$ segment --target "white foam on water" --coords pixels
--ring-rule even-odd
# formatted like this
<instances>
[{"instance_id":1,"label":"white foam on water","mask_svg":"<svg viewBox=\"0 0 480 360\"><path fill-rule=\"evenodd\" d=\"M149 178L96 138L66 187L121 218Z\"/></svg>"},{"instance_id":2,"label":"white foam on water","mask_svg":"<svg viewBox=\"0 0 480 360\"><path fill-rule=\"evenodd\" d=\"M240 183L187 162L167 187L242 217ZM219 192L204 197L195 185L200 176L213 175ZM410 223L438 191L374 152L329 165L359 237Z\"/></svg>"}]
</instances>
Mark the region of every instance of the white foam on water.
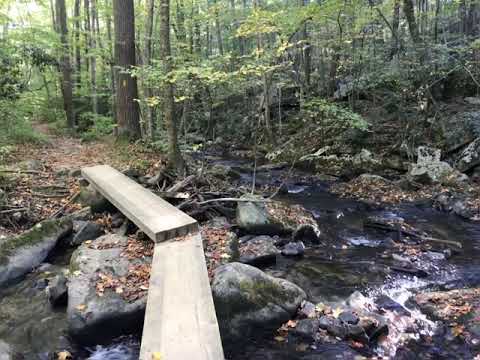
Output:
<instances>
[{"instance_id":1,"label":"white foam on water","mask_svg":"<svg viewBox=\"0 0 480 360\"><path fill-rule=\"evenodd\" d=\"M122 343L108 346L102 346L98 345L93 349L88 349L91 353L87 360L137 360L139 355L135 347L128 343Z\"/></svg>"},{"instance_id":2,"label":"white foam on water","mask_svg":"<svg viewBox=\"0 0 480 360\"><path fill-rule=\"evenodd\" d=\"M414 277L408 277L396 277L377 288L372 289L368 292L369 298L373 299L381 295L386 295L401 306L405 311L410 313L409 317L407 313L403 314L393 310L384 309L382 316L388 321L389 333L379 344L376 350L377 355L386 358L394 358L399 347L411 340L418 340L421 335L428 336L433 335L437 326L436 323L428 319L422 312L415 308L411 308L406 305L407 301L415 294L415 290L419 290L429 284L428 281Z\"/></svg>"}]
</instances>

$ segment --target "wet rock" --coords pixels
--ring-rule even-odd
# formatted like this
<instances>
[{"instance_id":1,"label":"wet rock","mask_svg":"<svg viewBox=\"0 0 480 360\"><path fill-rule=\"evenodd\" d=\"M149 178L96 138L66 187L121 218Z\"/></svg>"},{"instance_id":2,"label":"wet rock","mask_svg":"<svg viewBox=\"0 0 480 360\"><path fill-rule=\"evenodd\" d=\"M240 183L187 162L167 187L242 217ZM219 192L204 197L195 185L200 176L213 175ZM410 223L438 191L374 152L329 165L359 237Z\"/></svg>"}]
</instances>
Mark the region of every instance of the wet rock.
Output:
<instances>
[{"instance_id":1,"label":"wet rock","mask_svg":"<svg viewBox=\"0 0 480 360\"><path fill-rule=\"evenodd\" d=\"M223 341L227 343L233 342L261 329L274 330L293 316L306 296L305 292L294 284L288 281L270 276L258 269L251 266L239 263L231 263L219 267L215 271L212 283L212 290L215 306Z\"/></svg>"},{"instance_id":2,"label":"wet rock","mask_svg":"<svg viewBox=\"0 0 480 360\"><path fill-rule=\"evenodd\" d=\"M300 256L304 254L305 250L305 246L303 242L299 241L300 242L291 242L285 245L281 252L283 256Z\"/></svg>"},{"instance_id":3,"label":"wet rock","mask_svg":"<svg viewBox=\"0 0 480 360\"><path fill-rule=\"evenodd\" d=\"M341 313L340 314L338 318L341 321L346 324L356 325L359 321L359 317L357 315L350 311L345 311Z\"/></svg>"},{"instance_id":4,"label":"wet rock","mask_svg":"<svg viewBox=\"0 0 480 360\"><path fill-rule=\"evenodd\" d=\"M315 319L302 319L297 322L295 328L291 331L292 335L296 336L308 341L312 341L315 340L315 336L319 328L319 324L320 324L319 320Z\"/></svg>"},{"instance_id":5,"label":"wet rock","mask_svg":"<svg viewBox=\"0 0 480 360\"><path fill-rule=\"evenodd\" d=\"M256 201L248 202L239 202L237 206L237 223L241 229L250 234L267 235L278 235L291 234L301 227L310 228L312 233L309 235L318 239L320 231L316 222L312 215L302 207L298 205L288 205L277 201L264 202L261 198L248 195L243 199L251 199Z\"/></svg>"},{"instance_id":6,"label":"wet rock","mask_svg":"<svg viewBox=\"0 0 480 360\"><path fill-rule=\"evenodd\" d=\"M122 213L118 212L114 214L113 213L111 225L113 229L114 228L119 228L124 223L126 219L124 215Z\"/></svg>"},{"instance_id":7,"label":"wet rock","mask_svg":"<svg viewBox=\"0 0 480 360\"><path fill-rule=\"evenodd\" d=\"M370 174L366 173L361 175L358 177L359 180L367 182L377 182L390 183L390 181L383 177L378 175Z\"/></svg>"},{"instance_id":8,"label":"wet rock","mask_svg":"<svg viewBox=\"0 0 480 360\"><path fill-rule=\"evenodd\" d=\"M303 242L307 244L319 244L320 242L320 232L318 228L318 226L313 226L309 224L301 224L293 233L292 238L294 242Z\"/></svg>"},{"instance_id":9,"label":"wet rock","mask_svg":"<svg viewBox=\"0 0 480 360\"><path fill-rule=\"evenodd\" d=\"M43 262L59 240L71 232L72 228L72 221L67 218L43 221L21 235L8 238L0 242L0 287L11 281L24 275L32 270Z\"/></svg>"},{"instance_id":10,"label":"wet rock","mask_svg":"<svg viewBox=\"0 0 480 360\"><path fill-rule=\"evenodd\" d=\"M473 209L468 206L469 199L463 194L447 192L443 192L433 197L433 206L441 211L450 212L455 214L466 219L471 219L474 215Z\"/></svg>"},{"instance_id":11,"label":"wet rock","mask_svg":"<svg viewBox=\"0 0 480 360\"><path fill-rule=\"evenodd\" d=\"M338 319L335 318L331 316L322 316L319 320L319 327L324 330L328 331L329 334L335 337L341 338L341 339L345 338L347 334L347 330L345 325Z\"/></svg>"},{"instance_id":12,"label":"wet rock","mask_svg":"<svg viewBox=\"0 0 480 360\"><path fill-rule=\"evenodd\" d=\"M72 213L67 215L66 217L70 218L73 221L84 221L88 220L91 216L91 211L90 207L85 207Z\"/></svg>"},{"instance_id":13,"label":"wet rock","mask_svg":"<svg viewBox=\"0 0 480 360\"><path fill-rule=\"evenodd\" d=\"M425 184L440 183L446 185L455 184L467 181L469 177L452 168L448 163L441 161L441 150L421 146L418 149L418 154L417 163L412 166L408 175L411 180L418 183Z\"/></svg>"},{"instance_id":14,"label":"wet rock","mask_svg":"<svg viewBox=\"0 0 480 360\"><path fill-rule=\"evenodd\" d=\"M364 329L359 325L346 324L345 337L347 339L351 339L365 344L369 343L370 340Z\"/></svg>"},{"instance_id":15,"label":"wet rock","mask_svg":"<svg viewBox=\"0 0 480 360\"><path fill-rule=\"evenodd\" d=\"M403 273L407 274L421 278L425 278L429 276L428 272L422 269L417 268L413 266L405 264L397 264L399 265L394 265L390 266L390 269L394 271Z\"/></svg>"},{"instance_id":16,"label":"wet rock","mask_svg":"<svg viewBox=\"0 0 480 360\"><path fill-rule=\"evenodd\" d=\"M400 315L405 316L411 316L410 311L409 311L403 306L392 299L388 296L384 294L382 294L376 299L375 303L376 303L378 308L384 310L393 311Z\"/></svg>"},{"instance_id":17,"label":"wet rock","mask_svg":"<svg viewBox=\"0 0 480 360\"><path fill-rule=\"evenodd\" d=\"M3 360L7 353L12 357L5 358L14 360L27 359L53 359L54 351L68 350L72 351L66 332L66 313L53 308L49 302L44 289L37 287L36 284L43 283L47 276L52 276L61 272L60 268L53 266L50 270L52 274L33 273L29 274L21 281L7 288L2 288L2 295L0 299L0 359Z\"/></svg>"},{"instance_id":18,"label":"wet rock","mask_svg":"<svg viewBox=\"0 0 480 360\"><path fill-rule=\"evenodd\" d=\"M68 300L68 296L67 279L63 274L59 274L49 281L48 287L46 289L49 301L54 307L67 305Z\"/></svg>"},{"instance_id":19,"label":"wet rock","mask_svg":"<svg viewBox=\"0 0 480 360\"><path fill-rule=\"evenodd\" d=\"M478 138L470 144L462 151L457 160L455 166L462 172L466 172L471 170L480 164L480 138Z\"/></svg>"},{"instance_id":20,"label":"wet rock","mask_svg":"<svg viewBox=\"0 0 480 360\"><path fill-rule=\"evenodd\" d=\"M110 234L97 239L89 246L84 243L72 254L70 265L71 276L69 280L68 293L68 303L67 312L69 333L75 340L83 344L94 344L105 341L120 335L134 333L141 330L146 304L146 296L130 302L125 299L122 294L107 288L102 296L98 296L95 291L99 272L114 278L128 276L131 266L148 264L149 260L144 258L133 260L121 256L123 249L127 242L127 237Z\"/></svg>"},{"instance_id":21,"label":"wet rock","mask_svg":"<svg viewBox=\"0 0 480 360\"><path fill-rule=\"evenodd\" d=\"M308 301L303 301L301 305L301 307L298 312L300 318L311 318L315 317L316 313L316 305Z\"/></svg>"},{"instance_id":22,"label":"wet rock","mask_svg":"<svg viewBox=\"0 0 480 360\"><path fill-rule=\"evenodd\" d=\"M271 262L275 262L276 257L280 252L274 245L276 240L270 236L262 235L263 236L258 236L240 244L238 249L239 251L239 262L252 265L258 265L267 263Z\"/></svg>"},{"instance_id":23,"label":"wet rock","mask_svg":"<svg viewBox=\"0 0 480 360\"><path fill-rule=\"evenodd\" d=\"M73 246L77 246L87 240L94 240L99 237L104 233L102 228L98 223L87 221L89 222L85 222L78 224L78 229L74 229L76 233L70 243Z\"/></svg>"}]
</instances>

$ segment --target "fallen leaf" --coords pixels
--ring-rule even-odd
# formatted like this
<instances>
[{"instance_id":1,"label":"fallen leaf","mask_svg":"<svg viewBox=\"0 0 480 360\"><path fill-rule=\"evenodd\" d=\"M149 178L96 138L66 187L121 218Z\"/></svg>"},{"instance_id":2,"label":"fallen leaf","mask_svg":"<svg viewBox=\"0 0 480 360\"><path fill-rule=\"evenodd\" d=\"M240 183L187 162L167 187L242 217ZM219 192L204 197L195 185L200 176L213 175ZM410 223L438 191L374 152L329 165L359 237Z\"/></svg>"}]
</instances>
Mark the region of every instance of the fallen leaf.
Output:
<instances>
[{"instance_id":1,"label":"fallen leaf","mask_svg":"<svg viewBox=\"0 0 480 360\"><path fill-rule=\"evenodd\" d=\"M70 352L66 351L62 351L57 354L57 359L60 360L69 360L73 359L73 358Z\"/></svg>"},{"instance_id":2,"label":"fallen leaf","mask_svg":"<svg viewBox=\"0 0 480 360\"><path fill-rule=\"evenodd\" d=\"M161 356L160 352L155 352L153 353L152 354L152 360L161 360L162 357Z\"/></svg>"},{"instance_id":3,"label":"fallen leaf","mask_svg":"<svg viewBox=\"0 0 480 360\"><path fill-rule=\"evenodd\" d=\"M286 340L286 338L281 336L278 336L274 337L274 340L278 342L285 342Z\"/></svg>"},{"instance_id":4,"label":"fallen leaf","mask_svg":"<svg viewBox=\"0 0 480 360\"><path fill-rule=\"evenodd\" d=\"M79 304L81 305L77 305L76 308L78 311L84 311L86 309L86 305L84 304Z\"/></svg>"}]
</instances>

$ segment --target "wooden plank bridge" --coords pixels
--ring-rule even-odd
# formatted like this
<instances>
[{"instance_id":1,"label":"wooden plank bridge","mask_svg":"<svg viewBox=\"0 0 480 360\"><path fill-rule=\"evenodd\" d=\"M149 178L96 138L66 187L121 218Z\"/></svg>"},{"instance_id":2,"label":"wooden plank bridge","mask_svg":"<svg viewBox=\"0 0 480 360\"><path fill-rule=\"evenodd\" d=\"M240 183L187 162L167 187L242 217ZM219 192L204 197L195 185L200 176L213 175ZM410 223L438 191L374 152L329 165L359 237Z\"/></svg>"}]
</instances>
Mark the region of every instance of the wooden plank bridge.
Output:
<instances>
[{"instance_id":1,"label":"wooden plank bridge","mask_svg":"<svg viewBox=\"0 0 480 360\"><path fill-rule=\"evenodd\" d=\"M155 242L148 296L142 339L140 360L183 360L187 359L206 360L224 360L224 355L204 257L202 241L197 222L192 218L132 180L109 166L101 165L82 169L82 173L92 186L106 198Z\"/></svg>"}]
</instances>

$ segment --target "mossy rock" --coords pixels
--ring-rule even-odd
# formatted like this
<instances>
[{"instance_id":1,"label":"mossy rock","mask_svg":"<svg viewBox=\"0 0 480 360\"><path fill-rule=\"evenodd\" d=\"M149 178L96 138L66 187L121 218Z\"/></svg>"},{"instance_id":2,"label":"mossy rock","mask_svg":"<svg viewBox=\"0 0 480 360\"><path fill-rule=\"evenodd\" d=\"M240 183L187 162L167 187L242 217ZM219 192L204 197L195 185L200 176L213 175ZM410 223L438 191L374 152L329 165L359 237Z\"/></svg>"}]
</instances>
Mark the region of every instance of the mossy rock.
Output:
<instances>
[{"instance_id":1,"label":"mossy rock","mask_svg":"<svg viewBox=\"0 0 480 360\"><path fill-rule=\"evenodd\" d=\"M5 284L27 273L42 263L59 240L72 231L72 223L71 219L65 218L61 219L47 220L39 223L29 230L20 235L8 238L0 242L0 285Z\"/></svg>"},{"instance_id":2,"label":"mossy rock","mask_svg":"<svg viewBox=\"0 0 480 360\"><path fill-rule=\"evenodd\" d=\"M258 269L251 266L239 263L230 263L216 269L212 285L212 289L216 311L219 322L222 338L225 344L234 342L257 330L262 329L268 330L277 328L295 314L302 301L306 298L305 292L296 285L286 280L270 276Z\"/></svg>"},{"instance_id":3,"label":"mossy rock","mask_svg":"<svg viewBox=\"0 0 480 360\"><path fill-rule=\"evenodd\" d=\"M249 234L268 235L284 235L293 234L298 228L307 226L310 227L317 238L321 235L317 223L313 216L305 209L299 205L290 205L275 201L265 201L259 197L248 195L243 197L245 199L252 199L252 202L245 201L238 203L237 210L237 225Z\"/></svg>"}]
</instances>

